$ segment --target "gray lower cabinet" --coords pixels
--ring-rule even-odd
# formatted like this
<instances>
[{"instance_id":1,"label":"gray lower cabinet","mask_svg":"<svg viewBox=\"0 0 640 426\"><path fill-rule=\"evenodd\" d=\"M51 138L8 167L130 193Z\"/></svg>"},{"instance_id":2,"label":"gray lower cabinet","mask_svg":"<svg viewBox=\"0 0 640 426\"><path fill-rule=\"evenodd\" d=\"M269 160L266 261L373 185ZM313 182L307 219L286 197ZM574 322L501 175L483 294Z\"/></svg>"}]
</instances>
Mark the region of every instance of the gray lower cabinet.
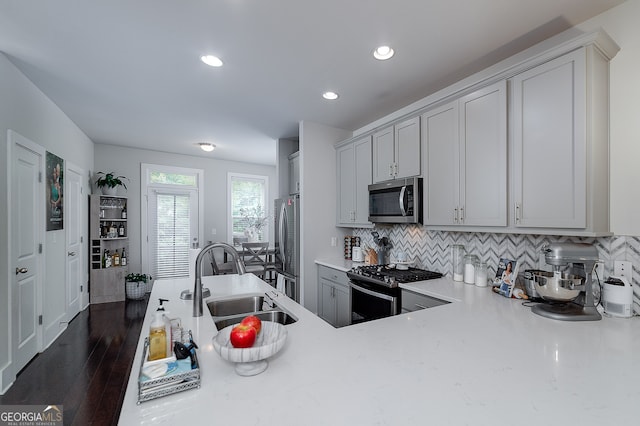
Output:
<instances>
[{"instance_id":1,"label":"gray lower cabinet","mask_svg":"<svg viewBox=\"0 0 640 426\"><path fill-rule=\"evenodd\" d=\"M348 278L345 272L325 266L319 265L318 270L319 294L319 316L326 321L336 327L342 327L350 324L350 306Z\"/></svg>"}]
</instances>

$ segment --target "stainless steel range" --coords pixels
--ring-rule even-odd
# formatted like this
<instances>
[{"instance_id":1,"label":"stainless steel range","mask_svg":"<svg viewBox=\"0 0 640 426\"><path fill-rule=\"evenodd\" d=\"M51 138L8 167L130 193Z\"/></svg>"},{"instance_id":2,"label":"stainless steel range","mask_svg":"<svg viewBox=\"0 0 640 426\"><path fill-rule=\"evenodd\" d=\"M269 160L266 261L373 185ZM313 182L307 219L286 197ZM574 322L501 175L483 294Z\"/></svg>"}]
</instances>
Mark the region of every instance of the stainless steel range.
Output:
<instances>
[{"instance_id":1,"label":"stainless steel range","mask_svg":"<svg viewBox=\"0 0 640 426\"><path fill-rule=\"evenodd\" d=\"M416 268L398 269L391 265L366 265L352 268L347 274L350 280L351 320L352 324L363 322L395 315L402 313L402 297L403 291L398 284L441 278L441 273Z\"/></svg>"}]
</instances>

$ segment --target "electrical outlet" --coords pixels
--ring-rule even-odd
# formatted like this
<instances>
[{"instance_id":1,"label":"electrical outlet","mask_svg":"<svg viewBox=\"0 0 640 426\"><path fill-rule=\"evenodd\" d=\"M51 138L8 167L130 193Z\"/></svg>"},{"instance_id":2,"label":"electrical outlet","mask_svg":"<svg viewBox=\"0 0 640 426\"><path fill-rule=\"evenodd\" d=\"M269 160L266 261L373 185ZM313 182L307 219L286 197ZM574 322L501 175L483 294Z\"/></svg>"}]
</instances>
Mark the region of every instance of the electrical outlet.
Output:
<instances>
[{"instance_id":1,"label":"electrical outlet","mask_svg":"<svg viewBox=\"0 0 640 426\"><path fill-rule=\"evenodd\" d=\"M625 276L629 282L632 282L632 273L633 275L632 267L632 263L629 261L614 261L614 275L620 277Z\"/></svg>"}]
</instances>

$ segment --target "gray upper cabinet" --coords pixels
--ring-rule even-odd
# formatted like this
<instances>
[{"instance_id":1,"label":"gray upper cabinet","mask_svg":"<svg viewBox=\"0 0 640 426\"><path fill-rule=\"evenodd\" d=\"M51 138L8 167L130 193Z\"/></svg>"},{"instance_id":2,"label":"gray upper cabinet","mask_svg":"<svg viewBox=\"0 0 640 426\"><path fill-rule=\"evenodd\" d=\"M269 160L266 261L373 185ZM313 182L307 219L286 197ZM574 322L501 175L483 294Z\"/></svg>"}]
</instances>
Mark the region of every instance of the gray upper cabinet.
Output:
<instances>
[{"instance_id":1,"label":"gray upper cabinet","mask_svg":"<svg viewBox=\"0 0 640 426\"><path fill-rule=\"evenodd\" d=\"M337 225L349 227L373 226L368 220L368 185L371 184L372 168L371 136L367 136L336 148L337 170Z\"/></svg>"},{"instance_id":2,"label":"gray upper cabinet","mask_svg":"<svg viewBox=\"0 0 640 426\"><path fill-rule=\"evenodd\" d=\"M513 160L512 185L513 197L513 222L515 227L585 229L592 232L607 232L609 228L608 217L608 59L602 55L600 50L591 45L579 49L519 74L511 79L512 97L512 132Z\"/></svg>"},{"instance_id":3,"label":"gray upper cabinet","mask_svg":"<svg viewBox=\"0 0 640 426\"><path fill-rule=\"evenodd\" d=\"M589 236L610 235L609 226L609 61L619 52L619 46L602 30L576 35L571 31L554 37L554 41L541 43L424 99L424 105L409 112L402 110L403 116L420 114L413 118L390 124L372 134L372 183L420 175L424 178L424 226L437 230ZM357 223L355 198L368 193L365 185L356 190L350 177L343 181L350 195L339 193L343 211L339 216L339 223ZM339 165L339 169L356 159L352 158Z\"/></svg>"},{"instance_id":4,"label":"gray upper cabinet","mask_svg":"<svg viewBox=\"0 0 640 426\"><path fill-rule=\"evenodd\" d=\"M413 117L377 132L373 134L373 182L376 183L390 180L398 178L402 178L420 175L421 171L420 162L420 117Z\"/></svg>"},{"instance_id":5,"label":"gray upper cabinet","mask_svg":"<svg viewBox=\"0 0 640 426\"><path fill-rule=\"evenodd\" d=\"M501 81L442 106L426 112L422 116L425 174L424 216L426 225L499 226L507 226L507 94L505 81Z\"/></svg>"}]
</instances>

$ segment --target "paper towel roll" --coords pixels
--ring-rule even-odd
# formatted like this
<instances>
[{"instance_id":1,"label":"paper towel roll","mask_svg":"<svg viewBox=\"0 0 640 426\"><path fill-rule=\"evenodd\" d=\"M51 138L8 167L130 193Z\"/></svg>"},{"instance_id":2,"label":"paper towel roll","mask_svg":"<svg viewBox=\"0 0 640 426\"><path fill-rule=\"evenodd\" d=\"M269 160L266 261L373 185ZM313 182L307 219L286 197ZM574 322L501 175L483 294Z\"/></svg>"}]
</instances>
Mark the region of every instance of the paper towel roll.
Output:
<instances>
[{"instance_id":1,"label":"paper towel roll","mask_svg":"<svg viewBox=\"0 0 640 426\"><path fill-rule=\"evenodd\" d=\"M190 249L189 250L189 280L192 284L193 283L195 279L195 267L196 259L201 250L200 248L192 249L194 248Z\"/></svg>"}]
</instances>

